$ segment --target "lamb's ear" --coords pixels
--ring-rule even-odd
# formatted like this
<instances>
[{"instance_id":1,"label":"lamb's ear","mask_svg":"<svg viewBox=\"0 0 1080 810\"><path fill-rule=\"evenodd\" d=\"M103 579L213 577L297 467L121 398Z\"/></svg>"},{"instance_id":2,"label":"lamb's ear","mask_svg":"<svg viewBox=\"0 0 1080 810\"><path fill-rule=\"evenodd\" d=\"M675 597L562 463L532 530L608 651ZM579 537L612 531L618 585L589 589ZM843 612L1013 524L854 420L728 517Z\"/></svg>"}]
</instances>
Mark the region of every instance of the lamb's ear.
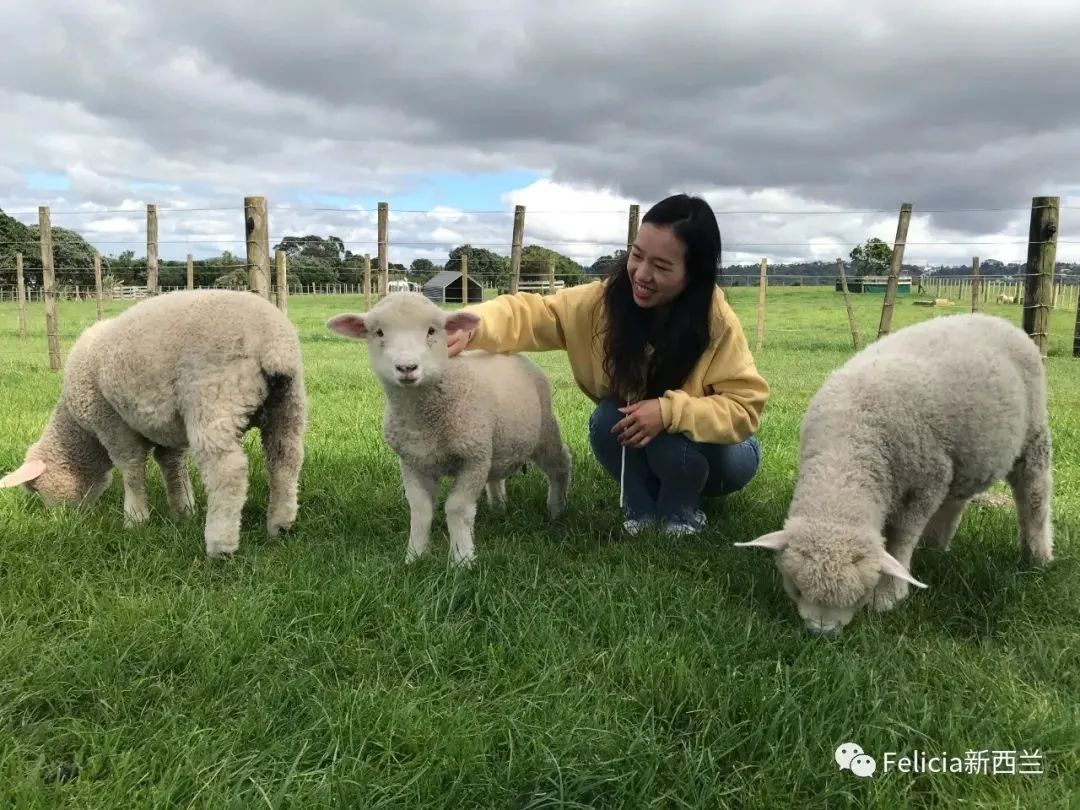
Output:
<instances>
[{"instance_id":1,"label":"lamb's ear","mask_svg":"<svg viewBox=\"0 0 1080 810\"><path fill-rule=\"evenodd\" d=\"M357 340L366 339L368 335L368 330L364 315L355 313L344 313L333 317L326 324L327 328L331 331L349 338Z\"/></svg>"},{"instance_id":2,"label":"lamb's ear","mask_svg":"<svg viewBox=\"0 0 1080 810\"><path fill-rule=\"evenodd\" d=\"M468 310L458 310L448 315L444 321L446 332L465 331L470 331L480 326L481 320L477 314Z\"/></svg>"},{"instance_id":3,"label":"lamb's ear","mask_svg":"<svg viewBox=\"0 0 1080 810\"><path fill-rule=\"evenodd\" d=\"M25 462L17 469L0 479L0 488L11 488L28 482L38 477L45 471L46 467L45 463L39 460L32 460Z\"/></svg>"},{"instance_id":4,"label":"lamb's ear","mask_svg":"<svg viewBox=\"0 0 1080 810\"><path fill-rule=\"evenodd\" d=\"M881 573L892 576L907 582L919 588L927 588L927 585L915 579L902 564L902 563L882 548L881 555L881 564L880 569Z\"/></svg>"},{"instance_id":5,"label":"lamb's ear","mask_svg":"<svg viewBox=\"0 0 1080 810\"><path fill-rule=\"evenodd\" d=\"M787 543L787 538L782 529L759 537L751 541L732 544L737 547L751 547L762 548L774 551L779 551L786 547Z\"/></svg>"}]
</instances>

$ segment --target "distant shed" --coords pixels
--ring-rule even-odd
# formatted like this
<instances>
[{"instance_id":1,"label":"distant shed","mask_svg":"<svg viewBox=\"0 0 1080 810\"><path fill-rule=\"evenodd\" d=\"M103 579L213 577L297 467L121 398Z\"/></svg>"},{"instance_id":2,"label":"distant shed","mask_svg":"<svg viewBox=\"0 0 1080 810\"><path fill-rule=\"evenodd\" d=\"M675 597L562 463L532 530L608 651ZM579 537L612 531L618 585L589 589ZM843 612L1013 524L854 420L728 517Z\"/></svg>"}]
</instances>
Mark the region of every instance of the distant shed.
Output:
<instances>
[{"instance_id":1,"label":"distant shed","mask_svg":"<svg viewBox=\"0 0 1080 810\"><path fill-rule=\"evenodd\" d=\"M423 287L423 294L437 304L450 303L479 303L483 301L484 291L483 286L470 275L468 282L468 302L463 301L462 288L462 274L458 271L444 271L437 272Z\"/></svg>"}]
</instances>

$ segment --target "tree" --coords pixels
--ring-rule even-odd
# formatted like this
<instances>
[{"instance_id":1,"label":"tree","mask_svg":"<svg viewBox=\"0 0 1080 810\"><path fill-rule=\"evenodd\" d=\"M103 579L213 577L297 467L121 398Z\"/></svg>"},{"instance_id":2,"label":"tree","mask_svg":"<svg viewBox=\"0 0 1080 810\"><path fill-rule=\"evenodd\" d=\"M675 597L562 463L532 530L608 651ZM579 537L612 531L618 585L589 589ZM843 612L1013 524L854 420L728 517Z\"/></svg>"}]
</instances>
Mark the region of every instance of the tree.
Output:
<instances>
[{"instance_id":1,"label":"tree","mask_svg":"<svg viewBox=\"0 0 1080 810\"><path fill-rule=\"evenodd\" d=\"M586 274L593 277L600 276L606 276L610 269L611 264L622 257L626 254L626 250L618 249L612 254L608 254L600 257L586 270Z\"/></svg>"},{"instance_id":2,"label":"tree","mask_svg":"<svg viewBox=\"0 0 1080 810\"><path fill-rule=\"evenodd\" d=\"M412 262L407 274L408 280L416 283L423 284L432 278L438 270L431 260L424 258L417 258Z\"/></svg>"},{"instance_id":3,"label":"tree","mask_svg":"<svg viewBox=\"0 0 1080 810\"><path fill-rule=\"evenodd\" d=\"M871 276L888 274L891 261L892 251L888 244L877 238L871 238L863 245L856 246L850 253L853 273L857 276Z\"/></svg>"},{"instance_id":4,"label":"tree","mask_svg":"<svg viewBox=\"0 0 1080 810\"><path fill-rule=\"evenodd\" d=\"M15 254L21 252L24 260L24 275L28 283L42 284L42 268L39 230L37 224L28 226L0 211L0 284L15 284ZM53 247L53 263L57 283L92 285L94 248L77 232L54 226L51 228ZM104 268L108 270L107 262L103 262Z\"/></svg>"},{"instance_id":5,"label":"tree","mask_svg":"<svg viewBox=\"0 0 1080 810\"><path fill-rule=\"evenodd\" d=\"M470 277L480 281L494 284L499 287L509 287L510 257L502 256L484 248L475 248L467 244L456 247L450 251L448 260L443 268L448 271L461 272L460 256L465 252L468 256L468 272Z\"/></svg>"},{"instance_id":6,"label":"tree","mask_svg":"<svg viewBox=\"0 0 1080 810\"><path fill-rule=\"evenodd\" d=\"M531 280L548 281L548 260L554 260L556 280L562 280L567 287L582 283L585 279L584 269L575 261L553 250L537 245L530 245L523 248L522 253L520 274L522 278L527 278Z\"/></svg>"}]
</instances>

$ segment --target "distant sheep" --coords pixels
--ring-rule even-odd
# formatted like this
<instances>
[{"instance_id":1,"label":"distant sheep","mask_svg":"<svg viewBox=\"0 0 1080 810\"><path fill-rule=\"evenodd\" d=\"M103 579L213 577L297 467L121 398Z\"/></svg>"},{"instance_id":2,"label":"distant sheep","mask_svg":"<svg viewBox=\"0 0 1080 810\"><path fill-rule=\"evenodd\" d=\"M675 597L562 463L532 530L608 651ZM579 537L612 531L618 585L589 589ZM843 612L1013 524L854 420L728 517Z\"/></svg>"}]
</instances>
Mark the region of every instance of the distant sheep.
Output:
<instances>
[{"instance_id":1,"label":"distant sheep","mask_svg":"<svg viewBox=\"0 0 1080 810\"><path fill-rule=\"evenodd\" d=\"M774 550L785 588L810 632L835 636L865 604L885 612L906 598L910 584L925 589L908 571L914 549L920 542L945 549L953 537L967 502L1004 478L1012 488L1018 509L1019 543L1037 565L1052 560L1051 512L1051 438L1048 422L1046 378L1040 353L1030 337L1004 319L980 314L941 317L902 329L868 346L831 375L812 398L802 425L799 477L784 529L738 545Z\"/></svg>"},{"instance_id":2,"label":"distant sheep","mask_svg":"<svg viewBox=\"0 0 1080 810\"><path fill-rule=\"evenodd\" d=\"M1016 296L1014 295L999 294L997 299L997 303L1002 304L1012 304L1016 303Z\"/></svg>"},{"instance_id":3,"label":"distant sheep","mask_svg":"<svg viewBox=\"0 0 1080 810\"><path fill-rule=\"evenodd\" d=\"M412 562L427 551L438 486L442 475L455 477L445 506L452 562L468 566L475 560L473 533L477 499L485 488L491 505L501 508L505 501L505 480L530 459L548 479L548 514L554 518L564 510L571 472L571 458L552 408L550 385L543 371L524 356L466 352L452 359L447 355L446 332L476 328L479 316L464 310L448 314L418 292L391 293L366 314L340 314L326 323L331 332L368 343L372 367L387 396L382 435L397 455L412 517L406 559Z\"/></svg>"},{"instance_id":4,"label":"distant sheep","mask_svg":"<svg viewBox=\"0 0 1080 810\"><path fill-rule=\"evenodd\" d=\"M204 549L210 558L230 554L238 548L242 506L246 501L248 467L242 437L252 427L259 426L270 479L267 531L272 536L293 524L297 513L297 494L306 424L306 400L299 340L289 319L265 299L248 292L201 290L175 292L141 301L117 317L96 323L83 332L71 349L64 371L62 393L40 438L28 449L23 465L0 481L0 487L22 486L40 495L47 507L65 503L93 504L109 486L114 465L123 475L125 523L130 526L148 520L145 460L151 451L162 471L169 507L178 516L192 516L195 505L184 454L190 450L201 473L208 499Z\"/></svg>"}]
</instances>

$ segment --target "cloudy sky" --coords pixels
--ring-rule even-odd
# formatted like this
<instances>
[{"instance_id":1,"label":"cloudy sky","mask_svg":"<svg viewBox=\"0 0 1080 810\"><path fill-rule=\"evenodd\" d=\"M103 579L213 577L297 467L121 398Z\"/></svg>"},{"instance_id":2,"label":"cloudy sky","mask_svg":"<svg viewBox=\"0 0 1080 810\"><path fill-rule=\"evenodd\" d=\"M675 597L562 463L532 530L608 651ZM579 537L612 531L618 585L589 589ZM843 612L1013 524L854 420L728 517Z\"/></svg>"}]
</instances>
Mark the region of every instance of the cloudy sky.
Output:
<instances>
[{"instance_id":1,"label":"cloudy sky","mask_svg":"<svg viewBox=\"0 0 1080 810\"><path fill-rule=\"evenodd\" d=\"M649 204L676 190L704 194L719 212L726 263L838 257L872 235L892 242L901 201L915 205L905 260L916 263L969 262L971 257L1023 260L1032 196L1059 195L1062 206L1059 260L1080 260L1080 53L1076 49L1080 4L1073 0L908 2L720 3L637 0L574 0L428 3L398 0L396 5L329 0L290 2L42 0L7 5L0 61L0 207L29 224L42 204L53 207L53 224L78 229L104 253L145 252L145 204L158 204L163 257L244 252L243 196L267 196L273 241L288 233L338 234L352 251L376 253L375 205L390 203L390 259L407 263L420 255L442 262L451 246L467 241L509 254L514 204L526 205L525 242L547 245L587 263L625 243L629 203Z\"/></svg>"}]
</instances>

